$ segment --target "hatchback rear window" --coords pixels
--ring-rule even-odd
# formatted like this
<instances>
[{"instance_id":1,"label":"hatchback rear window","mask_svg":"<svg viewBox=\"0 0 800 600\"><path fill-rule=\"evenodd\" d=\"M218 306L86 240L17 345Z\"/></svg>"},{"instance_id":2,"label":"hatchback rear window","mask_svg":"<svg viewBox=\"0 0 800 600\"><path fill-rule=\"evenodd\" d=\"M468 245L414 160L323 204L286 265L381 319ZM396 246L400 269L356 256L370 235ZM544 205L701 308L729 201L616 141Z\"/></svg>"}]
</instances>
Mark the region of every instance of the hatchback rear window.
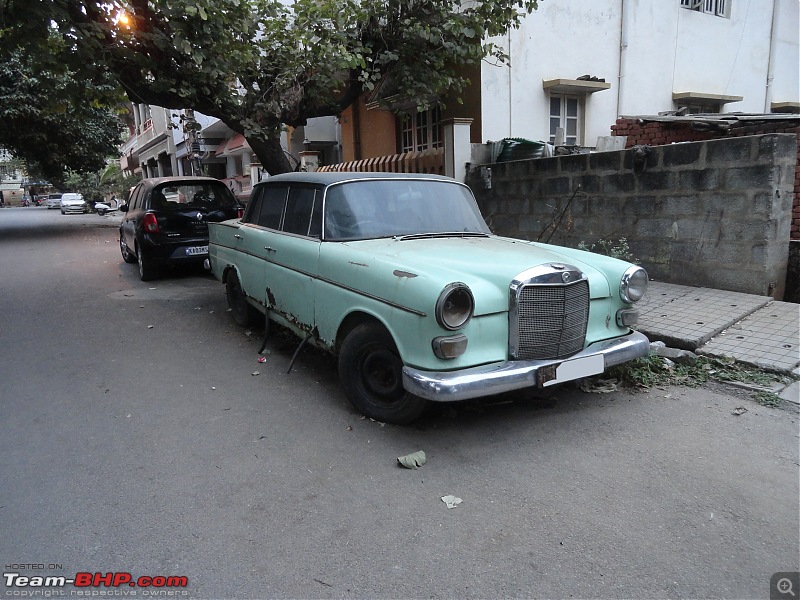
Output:
<instances>
[{"instance_id":1,"label":"hatchback rear window","mask_svg":"<svg viewBox=\"0 0 800 600\"><path fill-rule=\"evenodd\" d=\"M236 206L236 201L231 191L223 184L206 183L202 184L194 182L185 184L173 184L155 188L151 195L150 208L157 210L171 210L180 211L189 208L205 209L214 208L228 208Z\"/></svg>"}]
</instances>

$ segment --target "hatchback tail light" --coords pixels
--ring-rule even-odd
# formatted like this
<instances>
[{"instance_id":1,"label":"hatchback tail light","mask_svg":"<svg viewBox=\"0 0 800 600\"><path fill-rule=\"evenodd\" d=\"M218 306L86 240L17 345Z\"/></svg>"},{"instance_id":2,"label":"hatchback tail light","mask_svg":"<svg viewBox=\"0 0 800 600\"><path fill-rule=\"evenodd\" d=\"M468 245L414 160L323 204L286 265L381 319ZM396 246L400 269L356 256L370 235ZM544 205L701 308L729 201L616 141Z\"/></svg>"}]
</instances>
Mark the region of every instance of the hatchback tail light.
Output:
<instances>
[{"instance_id":1,"label":"hatchback tail light","mask_svg":"<svg viewBox=\"0 0 800 600\"><path fill-rule=\"evenodd\" d=\"M155 215L151 213L147 213L144 217L143 222L143 227L146 232L151 233L160 233L160 228L157 219Z\"/></svg>"}]
</instances>

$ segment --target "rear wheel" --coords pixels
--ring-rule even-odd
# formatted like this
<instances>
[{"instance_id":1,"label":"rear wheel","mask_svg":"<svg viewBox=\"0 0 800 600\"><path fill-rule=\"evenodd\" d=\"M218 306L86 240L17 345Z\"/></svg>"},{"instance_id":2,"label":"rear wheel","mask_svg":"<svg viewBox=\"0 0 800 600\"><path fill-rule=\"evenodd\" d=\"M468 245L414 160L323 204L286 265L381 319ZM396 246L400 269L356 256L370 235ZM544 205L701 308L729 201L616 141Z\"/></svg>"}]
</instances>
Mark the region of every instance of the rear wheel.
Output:
<instances>
[{"instance_id":1,"label":"rear wheel","mask_svg":"<svg viewBox=\"0 0 800 600\"><path fill-rule=\"evenodd\" d=\"M249 304L243 291L236 270L231 270L226 279L226 294L228 305L231 310L232 318L237 325L244 327L248 326L255 322L259 315L258 311Z\"/></svg>"},{"instance_id":2,"label":"rear wheel","mask_svg":"<svg viewBox=\"0 0 800 600\"><path fill-rule=\"evenodd\" d=\"M157 270L149 257L148 258L142 248L137 248L137 256L140 278L143 281L148 281L154 279L157 275Z\"/></svg>"},{"instance_id":3,"label":"rear wheel","mask_svg":"<svg viewBox=\"0 0 800 600\"><path fill-rule=\"evenodd\" d=\"M425 399L412 395L405 390L402 383L402 370L403 364L391 336L384 327L376 323L363 323L352 330L347 336L341 346L338 365L341 382L346 394L355 407L366 415L379 421L400 424L410 423L423 413L428 403Z\"/></svg>"}]
</instances>

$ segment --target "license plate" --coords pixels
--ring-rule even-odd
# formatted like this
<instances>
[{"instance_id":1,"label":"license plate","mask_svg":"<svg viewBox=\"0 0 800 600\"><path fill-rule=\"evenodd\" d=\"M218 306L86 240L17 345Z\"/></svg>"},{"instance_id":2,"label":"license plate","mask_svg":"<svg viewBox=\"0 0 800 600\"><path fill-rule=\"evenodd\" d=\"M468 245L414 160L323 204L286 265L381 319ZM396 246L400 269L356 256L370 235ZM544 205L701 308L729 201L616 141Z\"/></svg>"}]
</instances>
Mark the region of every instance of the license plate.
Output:
<instances>
[{"instance_id":1,"label":"license plate","mask_svg":"<svg viewBox=\"0 0 800 600\"><path fill-rule=\"evenodd\" d=\"M186 256L199 255L208 254L208 246L200 246L196 247L186 247Z\"/></svg>"},{"instance_id":2,"label":"license plate","mask_svg":"<svg viewBox=\"0 0 800 600\"><path fill-rule=\"evenodd\" d=\"M602 373L605 368L604 357L600 354L568 360L557 365L553 365L539 370L538 377L538 382L539 386L544 387Z\"/></svg>"}]
</instances>

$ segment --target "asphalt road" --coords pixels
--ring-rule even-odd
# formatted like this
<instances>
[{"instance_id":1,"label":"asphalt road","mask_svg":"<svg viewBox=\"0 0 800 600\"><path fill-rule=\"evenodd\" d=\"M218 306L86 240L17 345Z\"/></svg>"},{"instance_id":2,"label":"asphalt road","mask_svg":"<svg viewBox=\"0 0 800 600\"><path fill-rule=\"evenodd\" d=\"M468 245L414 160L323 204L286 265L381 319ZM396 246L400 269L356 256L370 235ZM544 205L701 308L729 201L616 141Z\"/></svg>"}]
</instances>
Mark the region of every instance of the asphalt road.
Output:
<instances>
[{"instance_id":1,"label":"asphalt road","mask_svg":"<svg viewBox=\"0 0 800 600\"><path fill-rule=\"evenodd\" d=\"M117 572L141 576L186 576L187 588L154 591L192 598L498 598L503 597L600 598L768 598L772 573L798 570L798 415L760 406L733 391L677 388L640 393L585 394L573 389L557 389L551 399L499 398L491 404L442 407L409 428L362 420L340 391L333 359L312 350L302 352L291 374L285 373L296 345L282 334L271 340L266 364L257 363L259 338L231 324L222 285L202 273L175 273L149 284L139 281L136 266L121 263L114 217L66 216L40 208L0 209L0 553L5 573L46 576ZM399 468L395 457L424 449L429 462L417 471ZM56 590L5 585L2 597L57 594ZM89 590L144 598L153 588L123 586ZM440 498L451 493L464 501L450 510ZM88 589L66 587L65 596Z\"/></svg>"}]
</instances>

